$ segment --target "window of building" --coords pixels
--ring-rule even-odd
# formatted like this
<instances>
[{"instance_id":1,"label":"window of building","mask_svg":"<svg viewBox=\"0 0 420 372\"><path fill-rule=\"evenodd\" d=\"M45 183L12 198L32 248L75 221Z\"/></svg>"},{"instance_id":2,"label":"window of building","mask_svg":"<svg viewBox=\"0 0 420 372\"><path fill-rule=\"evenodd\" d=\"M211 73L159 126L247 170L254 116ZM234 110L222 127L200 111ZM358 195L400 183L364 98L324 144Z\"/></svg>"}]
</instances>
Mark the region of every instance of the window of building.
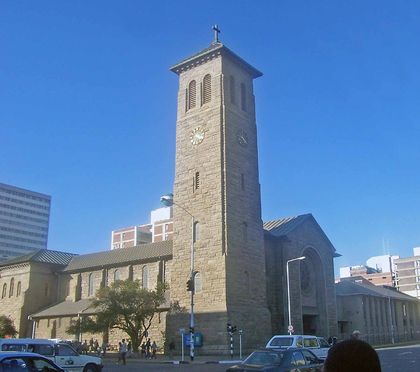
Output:
<instances>
[{"instance_id":1,"label":"window of building","mask_svg":"<svg viewBox=\"0 0 420 372\"><path fill-rule=\"evenodd\" d=\"M11 278L10 282L9 293L9 297L12 297L14 292L14 278Z\"/></svg>"},{"instance_id":2,"label":"window of building","mask_svg":"<svg viewBox=\"0 0 420 372\"><path fill-rule=\"evenodd\" d=\"M50 291L49 284L47 283L45 283L44 289L44 293L45 297L49 297Z\"/></svg>"},{"instance_id":3,"label":"window of building","mask_svg":"<svg viewBox=\"0 0 420 372\"><path fill-rule=\"evenodd\" d=\"M241 224L242 236L244 242L245 240L245 243L248 239L248 226L246 222L244 222Z\"/></svg>"},{"instance_id":4,"label":"window of building","mask_svg":"<svg viewBox=\"0 0 420 372\"><path fill-rule=\"evenodd\" d=\"M115 282L119 280L120 280L120 272L117 268L114 272L114 282Z\"/></svg>"},{"instance_id":5,"label":"window of building","mask_svg":"<svg viewBox=\"0 0 420 372\"><path fill-rule=\"evenodd\" d=\"M58 318L58 328L61 328L62 324L62 318Z\"/></svg>"},{"instance_id":6,"label":"window of building","mask_svg":"<svg viewBox=\"0 0 420 372\"><path fill-rule=\"evenodd\" d=\"M235 80L233 76L230 76L230 100L232 104L234 104L236 103L235 90Z\"/></svg>"},{"instance_id":7,"label":"window of building","mask_svg":"<svg viewBox=\"0 0 420 372\"><path fill-rule=\"evenodd\" d=\"M241 83L241 107L243 111L246 111L247 106L246 97L246 88L244 83Z\"/></svg>"},{"instance_id":8,"label":"window of building","mask_svg":"<svg viewBox=\"0 0 420 372\"><path fill-rule=\"evenodd\" d=\"M131 281L133 281L133 265L130 265L128 269L128 279Z\"/></svg>"},{"instance_id":9,"label":"window of building","mask_svg":"<svg viewBox=\"0 0 420 372\"><path fill-rule=\"evenodd\" d=\"M203 104L209 103L211 100L211 76L208 74L204 76L203 83Z\"/></svg>"},{"instance_id":10,"label":"window of building","mask_svg":"<svg viewBox=\"0 0 420 372\"><path fill-rule=\"evenodd\" d=\"M148 289L148 267L146 264L142 269L142 288L144 289Z\"/></svg>"},{"instance_id":11,"label":"window of building","mask_svg":"<svg viewBox=\"0 0 420 372\"><path fill-rule=\"evenodd\" d=\"M5 298L6 297L7 289L7 285L5 282L3 285L2 294L2 298Z\"/></svg>"},{"instance_id":12,"label":"window of building","mask_svg":"<svg viewBox=\"0 0 420 372\"><path fill-rule=\"evenodd\" d=\"M198 172L196 172L194 178L194 190L198 190L200 187L200 173Z\"/></svg>"},{"instance_id":13,"label":"window of building","mask_svg":"<svg viewBox=\"0 0 420 372\"><path fill-rule=\"evenodd\" d=\"M244 273L245 287L245 291L246 295L249 295L250 293L250 281L249 274L246 270Z\"/></svg>"},{"instance_id":14,"label":"window of building","mask_svg":"<svg viewBox=\"0 0 420 372\"><path fill-rule=\"evenodd\" d=\"M51 327L50 326L50 319L47 319L47 328Z\"/></svg>"},{"instance_id":15,"label":"window of building","mask_svg":"<svg viewBox=\"0 0 420 372\"><path fill-rule=\"evenodd\" d=\"M245 189L245 176L242 172L241 174L241 190L244 191Z\"/></svg>"},{"instance_id":16,"label":"window of building","mask_svg":"<svg viewBox=\"0 0 420 372\"><path fill-rule=\"evenodd\" d=\"M17 284L17 287L16 296L19 297L21 293L21 283L20 280Z\"/></svg>"},{"instance_id":17,"label":"window of building","mask_svg":"<svg viewBox=\"0 0 420 372\"><path fill-rule=\"evenodd\" d=\"M202 292L202 277L200 272L197 272L194 277L194 291L195 293L199 293Z\"/></svg>"},{"instance_id":18,"label":"window of building","mask_svg":"<svg viewBox=\"0 0 420 372\"><path fill-rule=\"evenodd\" d=\"M90 273L88 279L88 296L93 296L94 292L94 278L93 273Z\"/></svg>"},{"instance_id":19,"label":"window of building","mask_svg":"<svg viewBox=\"0 0 420 372\"><path fill-rule=\"evenodd\" d=\"M200 238L200 224L197 220L195 223L194 221L194 230L193 232L194 242L198 241Z\"/></svg>"},{"instance_id":20,"label":"window of building","mask_svg":"<svg viewBox=\"0 0 420 372\"><path fill-rule=\"evenodd\" d=\"M189 83L187 95L188 99L187 100L187 108L188 110L196 107L196 81L194 80Z\"/></svg>"}]
</instances>

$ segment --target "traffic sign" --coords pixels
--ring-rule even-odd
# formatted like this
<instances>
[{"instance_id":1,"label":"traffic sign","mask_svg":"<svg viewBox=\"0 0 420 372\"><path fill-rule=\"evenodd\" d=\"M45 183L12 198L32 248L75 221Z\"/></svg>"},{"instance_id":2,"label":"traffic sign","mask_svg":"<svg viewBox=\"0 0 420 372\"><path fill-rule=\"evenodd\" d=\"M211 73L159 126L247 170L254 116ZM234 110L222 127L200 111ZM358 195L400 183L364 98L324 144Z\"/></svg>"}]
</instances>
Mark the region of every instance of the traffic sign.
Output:
<instances>
[{"instance_id":1,"label":"traffic sign","mask_svg":"<svg viewBox=\"0 0 420 372\"><path fill-rule=\"evenodd\" d=\"M294 329L292 325L289 325L288 328L288 332L293 333L294 331Z\"/></svg>"}]
</instances>

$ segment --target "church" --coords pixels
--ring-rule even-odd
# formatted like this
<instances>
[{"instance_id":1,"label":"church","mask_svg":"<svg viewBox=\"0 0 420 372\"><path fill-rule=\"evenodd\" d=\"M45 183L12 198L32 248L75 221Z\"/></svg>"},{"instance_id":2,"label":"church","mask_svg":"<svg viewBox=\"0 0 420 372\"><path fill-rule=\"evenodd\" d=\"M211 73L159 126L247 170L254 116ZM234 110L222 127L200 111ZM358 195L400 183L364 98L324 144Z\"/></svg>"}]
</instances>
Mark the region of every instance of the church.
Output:
<instances>
[{"instance_id":1,"label":"church","mask_svg":"<svg viewBox=\"0 0 420 372\"><path fill-rule=\"evenodd\" d=\"M241 330L244 349L248 350L265 344L272 334L287 334L290 316L295 334L314 334L326 337L338 334L337 312L333 260L338 255L334 247L313 216L308 214L262 222L258 164L257 131L253 81L263 74L220 42L217 31L211 45L176 64L170 70L179 76L177 105L175 175L173 205L173 240L144 244L133 247L80 255L48 250L41 250L0 264L1 313L12 317L21 337L76 339L79 335L67 335L65 330L73 319L95 315L89 303L97 289L118 280L140 280L144 288L154 289L159 280L168 283L167 303L155 318L148 335L161 346L164 340L178 340L180 329L189 329L191 292L187 291L186 284L193 271L195 284L194 301L194 330L203 337L202 353L226 353L229 349L229 338L225 327L229 323ZM115 344L125 335L111 330L107 335L83 335L83 339L92 337ZM188 311L174 314L169 311L171 303L176 302Z\"/></svg>"}]
</instances>

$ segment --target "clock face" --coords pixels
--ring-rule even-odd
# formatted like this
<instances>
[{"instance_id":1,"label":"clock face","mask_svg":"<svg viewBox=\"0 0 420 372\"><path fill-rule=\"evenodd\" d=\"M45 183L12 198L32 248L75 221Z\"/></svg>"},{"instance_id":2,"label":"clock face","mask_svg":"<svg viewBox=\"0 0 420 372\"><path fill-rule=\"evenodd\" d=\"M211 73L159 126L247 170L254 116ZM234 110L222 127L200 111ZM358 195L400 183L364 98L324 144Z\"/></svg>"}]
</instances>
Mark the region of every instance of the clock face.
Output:
<instances>
[{"instance_id":1,"label":"clock face","mask_svg":"<svg viewBox=\"0 0 420 372\"><path fill-rule=\"evenodd\" d=\"M244 147L248 145L248 139L247 135L245 131L242 130L238 132L237 137L238 142L241 146L245 146Z\"/></svg>"},{"instance_id":2,"label":"clock face","mask_svg":"<svg viewBox=\"0 0 420 372\"><path fill-rule=\"evenodd\" d=\"M204 141L205 131L200 127L195 127L191 132L190 136L190 140L193 145L197 145Z\"/></svg>"}]
</instances>

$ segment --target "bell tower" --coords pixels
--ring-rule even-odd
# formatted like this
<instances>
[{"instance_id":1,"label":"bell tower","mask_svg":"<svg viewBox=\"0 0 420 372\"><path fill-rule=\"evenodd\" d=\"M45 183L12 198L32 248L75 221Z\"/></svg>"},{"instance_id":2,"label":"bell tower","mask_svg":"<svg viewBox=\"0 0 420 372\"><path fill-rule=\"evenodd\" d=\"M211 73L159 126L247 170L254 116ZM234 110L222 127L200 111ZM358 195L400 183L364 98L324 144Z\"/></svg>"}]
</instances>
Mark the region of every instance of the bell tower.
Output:
<instances>
[{"instance_id":1,"label":"bell tower","mask_svg":"<svg viewBox=\"0 0 420 372\"><path fill-rule=\"evenodd\" d=\"M179 76L176 134L176 163L174 193L174 229L173 254L170 291L172 301L178 301L188 312L190 308L190 295L186 284L190 274L191 242L194 235L194 268L196 272L194 297L195 331L203 334L205 351L229 351L226 323L230 323L244 332L245 349L262 344L271 336L270 315L267 307L264 242L261 208L258 166L257 136L253 80L263 74L219 42L217 27L214 40L210 46L173 66L171 70ZM186 317L179 326L188 328L188 321ZM190 221L193 215L194 227Z\"/></svg>"}]
</instances>

